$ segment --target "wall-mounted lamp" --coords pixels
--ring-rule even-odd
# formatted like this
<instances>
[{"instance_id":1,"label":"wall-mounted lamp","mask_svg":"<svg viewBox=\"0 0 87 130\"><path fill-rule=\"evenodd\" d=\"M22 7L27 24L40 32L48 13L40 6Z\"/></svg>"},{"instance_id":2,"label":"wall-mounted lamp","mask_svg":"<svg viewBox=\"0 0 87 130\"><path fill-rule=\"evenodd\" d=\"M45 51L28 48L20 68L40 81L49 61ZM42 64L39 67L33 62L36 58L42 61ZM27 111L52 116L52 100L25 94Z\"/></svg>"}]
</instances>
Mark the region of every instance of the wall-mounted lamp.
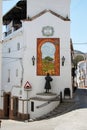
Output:
<instances>
[{"instance_id":1,"label":"wall-mounted lamp","mask_svg":"<svg viewBox=\"0 0 87 130\"><path fill-rule=\"evenodd\" d=\"M65 61L65 57L63 55L62 60L62 66L64 66Z\"/></svg>"},{"instance_id":2,"label":"wall-mounted lamp","mask_svg":"<svg viewBox=\"0 0 87 130\"><path fill-rule=\"evenodd\" d=\"M33 67L35 64L35 57L33 55L32 60Z\"/></svg>"}]
</instances>

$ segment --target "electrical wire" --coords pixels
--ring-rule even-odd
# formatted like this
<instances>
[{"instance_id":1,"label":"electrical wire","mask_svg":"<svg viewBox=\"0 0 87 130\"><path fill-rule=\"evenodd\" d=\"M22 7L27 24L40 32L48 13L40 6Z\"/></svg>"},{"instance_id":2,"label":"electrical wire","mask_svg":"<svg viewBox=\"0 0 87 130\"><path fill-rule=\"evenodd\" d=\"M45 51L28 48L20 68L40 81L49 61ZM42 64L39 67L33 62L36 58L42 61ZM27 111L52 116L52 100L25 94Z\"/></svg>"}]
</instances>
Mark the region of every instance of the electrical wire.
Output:
<instances>
[{"instance_id":1,"label":"electrical wire","mask_svg":"<svg viewBox=\"0 0 87 130\"><path fill-rule=\"evenodd\" d=\"M77 45L75 44L79 45L78 44L82 45L85 44L86 46L87 42L83 42L85 43L73 43L74 46L74 44Z\"/></svg>"}]
</instances>

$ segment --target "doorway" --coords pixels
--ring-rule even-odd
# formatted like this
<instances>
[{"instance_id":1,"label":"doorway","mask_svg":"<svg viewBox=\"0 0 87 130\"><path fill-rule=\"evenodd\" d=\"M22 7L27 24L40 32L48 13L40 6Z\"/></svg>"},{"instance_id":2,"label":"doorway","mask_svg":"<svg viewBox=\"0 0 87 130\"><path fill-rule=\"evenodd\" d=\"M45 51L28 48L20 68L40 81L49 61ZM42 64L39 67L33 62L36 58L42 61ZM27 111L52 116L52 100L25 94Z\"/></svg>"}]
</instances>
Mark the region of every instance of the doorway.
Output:
<instances>
[{"instance_id":1,"label":"doorway","mask_svg":"<svg viewBox=\"0 0 87 130\"><path fill-rule=\"evenodd\" d=\"M18 116L18 97L14 97L13 100L13 116L16 117Z\"/></svg>"},{"instance_id":2,"label":"doorway","mask_svg":"<svg viewBox=\"0 0 87 130\"><path fill-rule=\"evenodd\" d=\"M4 97L4 114L5 118L9 118L10 112L10 94L8 93L6 94L5 92Z\"/></svg>"}]
</instances>

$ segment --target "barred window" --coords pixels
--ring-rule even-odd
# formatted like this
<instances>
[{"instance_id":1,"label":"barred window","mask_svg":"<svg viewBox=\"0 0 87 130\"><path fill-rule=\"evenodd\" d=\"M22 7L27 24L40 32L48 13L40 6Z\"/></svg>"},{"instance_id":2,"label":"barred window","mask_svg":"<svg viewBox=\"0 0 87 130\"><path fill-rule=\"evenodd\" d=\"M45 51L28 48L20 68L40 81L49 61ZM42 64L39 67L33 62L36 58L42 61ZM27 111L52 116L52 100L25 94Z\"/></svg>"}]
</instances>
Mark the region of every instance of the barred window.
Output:
<instances>
[{"instance_id":1,"label":"barred window","mask_svg":"<svg viewBox=\"0 0 87 130\"><path fill-rule=\"evenodd\" d=\"M8 69L8 82L10 82L10 69Z\"/></svg>"}]
</instances>

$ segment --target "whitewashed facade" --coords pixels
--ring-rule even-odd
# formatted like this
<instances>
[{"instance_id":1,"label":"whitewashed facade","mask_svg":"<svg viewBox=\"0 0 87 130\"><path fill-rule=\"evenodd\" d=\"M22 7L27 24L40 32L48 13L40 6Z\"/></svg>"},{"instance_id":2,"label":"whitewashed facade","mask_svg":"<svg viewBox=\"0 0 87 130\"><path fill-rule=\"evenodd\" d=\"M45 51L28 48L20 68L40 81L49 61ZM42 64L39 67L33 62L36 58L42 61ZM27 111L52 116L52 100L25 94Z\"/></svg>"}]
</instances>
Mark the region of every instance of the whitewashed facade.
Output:
<instances>
[{"instance_id":1,"label":"whitewashed facade","mask_svg":"<svg viewBox=\"0 0 87 130\"><path fill-rule=\"evenodd\" d=\"M1 75L2 71L1 73L2 68L1 70L2 62L2 43L1 45L2 41L2 1L0 1L0 96L1 94L1 77L2 79ZM0 97L0 101L1 103L1 99Z\"/></svg>"},{"instance_id":2,"label":"whitewashed facade","mask_svg":"<svg viewBox=\"0 0 87 130\"><path fill-rule=\"evenodd\" d=\"M77 84L79 88L83 88L87 87L87 60L83 60L85 61L80 61L78 64L76 72L76 78Z\"/></svg>"},{"instance_id":3,"label":"whitewashed facade","mask_svg":"<svg viewBox=\"0 0 87 130\"><path fill-rule=\"evenodd\" d=\"M70 88L71 94L71 98L72 96L72 90L71 69L71 58L70 37L70 0L52 0L50 4L50 0L44 0L43 2L39 0L35 1L36 0L29 1L31 0L27 0L27 6L26 19L20 19L22 23L21 27L15 30L15 27L11 25L13 21L14 20L10 21L8 25L6 34L3 39L3 48L2 59L3 63L2 72L2 91L3 89L2 98L2 103L0 107L2 114L3 117L8 117L14 119L16 118L21 119L27 119L31 118L34 119L43 115L46 114L51 111L59 104L59 100L56 101L56 99L60 93L61 91L64 97L64 89L66 88ZM59 43L55 43L55 44L59 44L59 54L58 52L59 58L59 66L58 75L52 75L53 80L51 83L51 87L52 87L49 94L47 96L45 93L45 88L44 90L45 82L45 76L47 75L38 75L37 71L38 71L38 47L39 43L37 43L37 42L39 38L48 42L53 39L59 38ZM27 91L23 88L26 87L26 82L31 84L31 89ZM35 63L33 66L32 62L32 59L33 55L35 58ZM65 62L63 66L62 64L62 59L63 55L65 58ZM5 106L5 104L9 106L11 107L8 110ZM49 99L55 99L53 102L47 103L51 100ZM5 22L6 17L4 15L4 24L6 24L6 20ZM44 27L46 29L43 34L43 32ZM20 7L20 4L16 5ZM15 7L14 9L16 11L17 11Z\"/></svg>"}]
</instances>

